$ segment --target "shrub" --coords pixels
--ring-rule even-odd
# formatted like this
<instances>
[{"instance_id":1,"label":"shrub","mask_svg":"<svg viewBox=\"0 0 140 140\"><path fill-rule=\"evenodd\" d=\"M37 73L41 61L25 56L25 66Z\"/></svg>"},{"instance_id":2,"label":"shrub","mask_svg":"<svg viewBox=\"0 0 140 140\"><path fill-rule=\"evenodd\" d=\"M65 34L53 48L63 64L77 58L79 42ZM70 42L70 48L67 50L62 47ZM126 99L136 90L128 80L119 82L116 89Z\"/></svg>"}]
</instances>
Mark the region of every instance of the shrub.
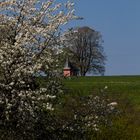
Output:
<instances>
[{"instance_id":1,"label":"shrub","mask_svg":"<svg viewBox=\"0 0 140 140\"><path fill-rule=\"evenodd\" d=\"M90 139L93 135L94 133L94 136L101 132L103 127L111 126L112 124L112 122L113 116L118 114L119 113L117 109L117 104L116 102L112 102L106 97L102 94L97 96L93 95L80 97L75 95L73 96L67 95L59 106L55 112L57 117L56 118L56 125L55 129L59 131L56 132L57 137L61 139L74 139L79 140L86 139Z\"/></svg>"}]
</instances>

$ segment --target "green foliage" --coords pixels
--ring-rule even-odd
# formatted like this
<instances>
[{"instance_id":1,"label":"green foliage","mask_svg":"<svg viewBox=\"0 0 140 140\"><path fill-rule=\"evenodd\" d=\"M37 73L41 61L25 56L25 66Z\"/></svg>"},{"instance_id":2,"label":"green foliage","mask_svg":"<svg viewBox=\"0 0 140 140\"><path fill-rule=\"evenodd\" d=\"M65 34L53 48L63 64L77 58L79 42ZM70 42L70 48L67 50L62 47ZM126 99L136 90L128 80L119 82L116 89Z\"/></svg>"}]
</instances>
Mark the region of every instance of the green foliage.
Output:
<instances>
[{"instance_id":1,"label":"green foliage","mask_svg":"<svg viewBox=\"0 0 140 140\"><path fill-rule=\"evenodd\" d=\"M33 129L26 134L27 138L31 137L36 140L55 140L53 139L62 140L68 140L66 139L73 140L140 140L140 117L139 119L140 113L139 114L140 106L140 76L126 76L122 77L122 76L115 77L109 76L111 77L72 77L63 81L64 85L64 93L58 95L53 103L54 107L54 111L48 111L44 110L40 112L37 112L39 115L34 124ZM100 119L98 126L98 131L96 131L91 127L86 127L87 121L82 121L88 116L92 116L93 114L96 115L97 113ZM50 85L51 88L54 84L57 87L58 82L56 77L51 81L46 78L42 78L38 77L36 81L42 87L46 87L46 85ZM108 113L102 117L102 112L105 111L107 106L111 101L117 101L118 104L117 109L117 113L115 109L113 113ZM12 134L7 135L6 133L5 129L1 129L0 134L6 135L8 136L7 140L21 139L20 132L22 128L17 130L18 136L12 138ZM100 97L99 103L95 103L94 96ZM105 106L100 106L104 100ZM94 119L89 121L91 125ZM61 86L60 82L58 85Z\"/></svg>"},{"instance_id":2,"label":"green foliage","mask_svg":"<svg viewBox=\"0 0 140 140\"><path fill-rule=\"evenodd\" d=\"M114 115L119 112L116 112L116 107L110 105L111 100L108 99L108 96L105 95L104 92L97 96L93 93L88 96L82 96L76 92L75 95L70 93L69 91L63 90L66 92L57 98L57 102L55 102L54 110L51 114L41 115L39 120L37 124L38 128L43 128L41 129L37 129L37 133L38 131L40 135L39 137L42 138L43 135L46 139L58 139L62 140L69 139L73 140L74 139L79 140L86 139L90 138L93 134L96 135L97 131L98 131L104 126L110 126ZM37 81L43 86L48 82L47 78L43 77L45 78L38 78ZM51 117L48 116L50 115Z\"/></svg>"}]
</instances>

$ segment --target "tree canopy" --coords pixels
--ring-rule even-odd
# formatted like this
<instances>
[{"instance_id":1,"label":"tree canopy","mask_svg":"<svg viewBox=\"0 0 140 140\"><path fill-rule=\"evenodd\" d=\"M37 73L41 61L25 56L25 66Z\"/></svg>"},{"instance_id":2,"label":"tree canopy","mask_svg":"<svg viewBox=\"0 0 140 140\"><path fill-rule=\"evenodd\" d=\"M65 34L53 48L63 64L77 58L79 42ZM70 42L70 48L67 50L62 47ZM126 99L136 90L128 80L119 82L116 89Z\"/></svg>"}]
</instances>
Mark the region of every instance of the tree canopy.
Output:
<instances>
[{"instance_id":1,"label":"tree canopy","mask_svg":"<svg viewBox=\"0 0 140 140\"><path fill-rule=\"evenodd\" d=\"M70 58L71 63L76 66L79 70L81 76L85 76L87 72L90 72L103 74L105 70L105 68L104 64L106 58L104 52L102 45L102 38L101 33L90 28L85 26L86 27L73 28L66 32L64 36L65 40L65 44L67 53Z\"/></svg>"}]
</instances>

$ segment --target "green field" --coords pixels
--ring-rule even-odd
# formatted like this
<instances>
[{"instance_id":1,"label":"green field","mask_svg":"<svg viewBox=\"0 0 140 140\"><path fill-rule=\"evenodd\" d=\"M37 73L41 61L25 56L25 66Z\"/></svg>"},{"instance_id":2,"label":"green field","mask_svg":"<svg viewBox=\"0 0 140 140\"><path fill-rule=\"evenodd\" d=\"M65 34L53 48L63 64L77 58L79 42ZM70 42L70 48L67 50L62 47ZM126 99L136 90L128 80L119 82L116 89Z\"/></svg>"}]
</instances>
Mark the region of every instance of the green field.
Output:
<instances>
[{"instance_id":1,"label":"green field","mask_svg":"<svg viewBox=\"0 0 140 140\"><path fill-rule=\"evenodd\" d=\"M64 86L67 94L69 95L69 94L81 96L85 96L91 94L99 94L103 89L105 93L105 94L110 97L113 101L117 101L118 103L118 107L121 112L123 112L114 122L114 124L111 129L105 130L105 132L96 139L100 139L109 140L139 140L140 138L140 76L106 76L100 77L96 76L94 77L72 77L65 80L64 81ZM104 90L104 87L108 88Z\"/></svg>"},{"instance_id":2,"label":"green field","mask_svg":"<svg viewBox=\"0 0 140 140\"><path fill-rule=\"evenodd\" d=\"M96 92L99 90L104 89L104 87L107 87L106 92L108 94L115 98L125 98L131 102L131 104L136 105L134 106L138 109L140 109L140 76L105 76L101 77L95 76L97 77L77 77L79 78L73 77L68 79L64 81L65 88L74 93L78 93L82 95L86 95L92 93L92 92Z\"/></svg>"}]
</instances>

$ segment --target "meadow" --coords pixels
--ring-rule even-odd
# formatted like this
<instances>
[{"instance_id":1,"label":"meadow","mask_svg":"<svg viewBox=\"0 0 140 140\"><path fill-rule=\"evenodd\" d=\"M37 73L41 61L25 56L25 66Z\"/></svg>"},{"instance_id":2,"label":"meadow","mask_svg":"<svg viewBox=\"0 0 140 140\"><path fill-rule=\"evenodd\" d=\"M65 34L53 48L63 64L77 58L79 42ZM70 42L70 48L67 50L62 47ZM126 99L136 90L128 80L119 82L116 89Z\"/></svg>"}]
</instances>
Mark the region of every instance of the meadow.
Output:
<instances>
[{"instance_id":1,"label":"meadow","mask_svg":"<svg viewBox=\"0 0 140 140\"><path fill-rule=\"evenodd\" d=\"M118 98L123 98L130 101L131 103L131 104L135 105L135 108L140 109L140 76L105 76L101 77L96 76L94 77L74 77L68 78L68 79L64 81L65 88L72 92L81 94L82 95L87 95L93 92L98 92L98 90L102 90L102 89L106 88L107 94L110 95L115 96L113 97L117 98L116 96L120 97Z\"/></svg>"},{"instance_id":2,"label":"meadow","mask_svg":"<svg viewBox=\"0 0 140 140\"><path fill-rule=\"evenodd\" d=\"M95 76L93 77L72 77L68 78L63 82L65 91L66 91L66 94L70 94L74 96L86 96L92 94L99 94L103 92L113 101L117 101L118 105L118 109L119 109L121 113L120 114L122 115L117 116L114 120L112 127L104 130L104 133L100 134L100 136L95 138L95 137L92 139L115 140L139 140L140 138L140 76Z\"/></svg>"}]
</instances>

